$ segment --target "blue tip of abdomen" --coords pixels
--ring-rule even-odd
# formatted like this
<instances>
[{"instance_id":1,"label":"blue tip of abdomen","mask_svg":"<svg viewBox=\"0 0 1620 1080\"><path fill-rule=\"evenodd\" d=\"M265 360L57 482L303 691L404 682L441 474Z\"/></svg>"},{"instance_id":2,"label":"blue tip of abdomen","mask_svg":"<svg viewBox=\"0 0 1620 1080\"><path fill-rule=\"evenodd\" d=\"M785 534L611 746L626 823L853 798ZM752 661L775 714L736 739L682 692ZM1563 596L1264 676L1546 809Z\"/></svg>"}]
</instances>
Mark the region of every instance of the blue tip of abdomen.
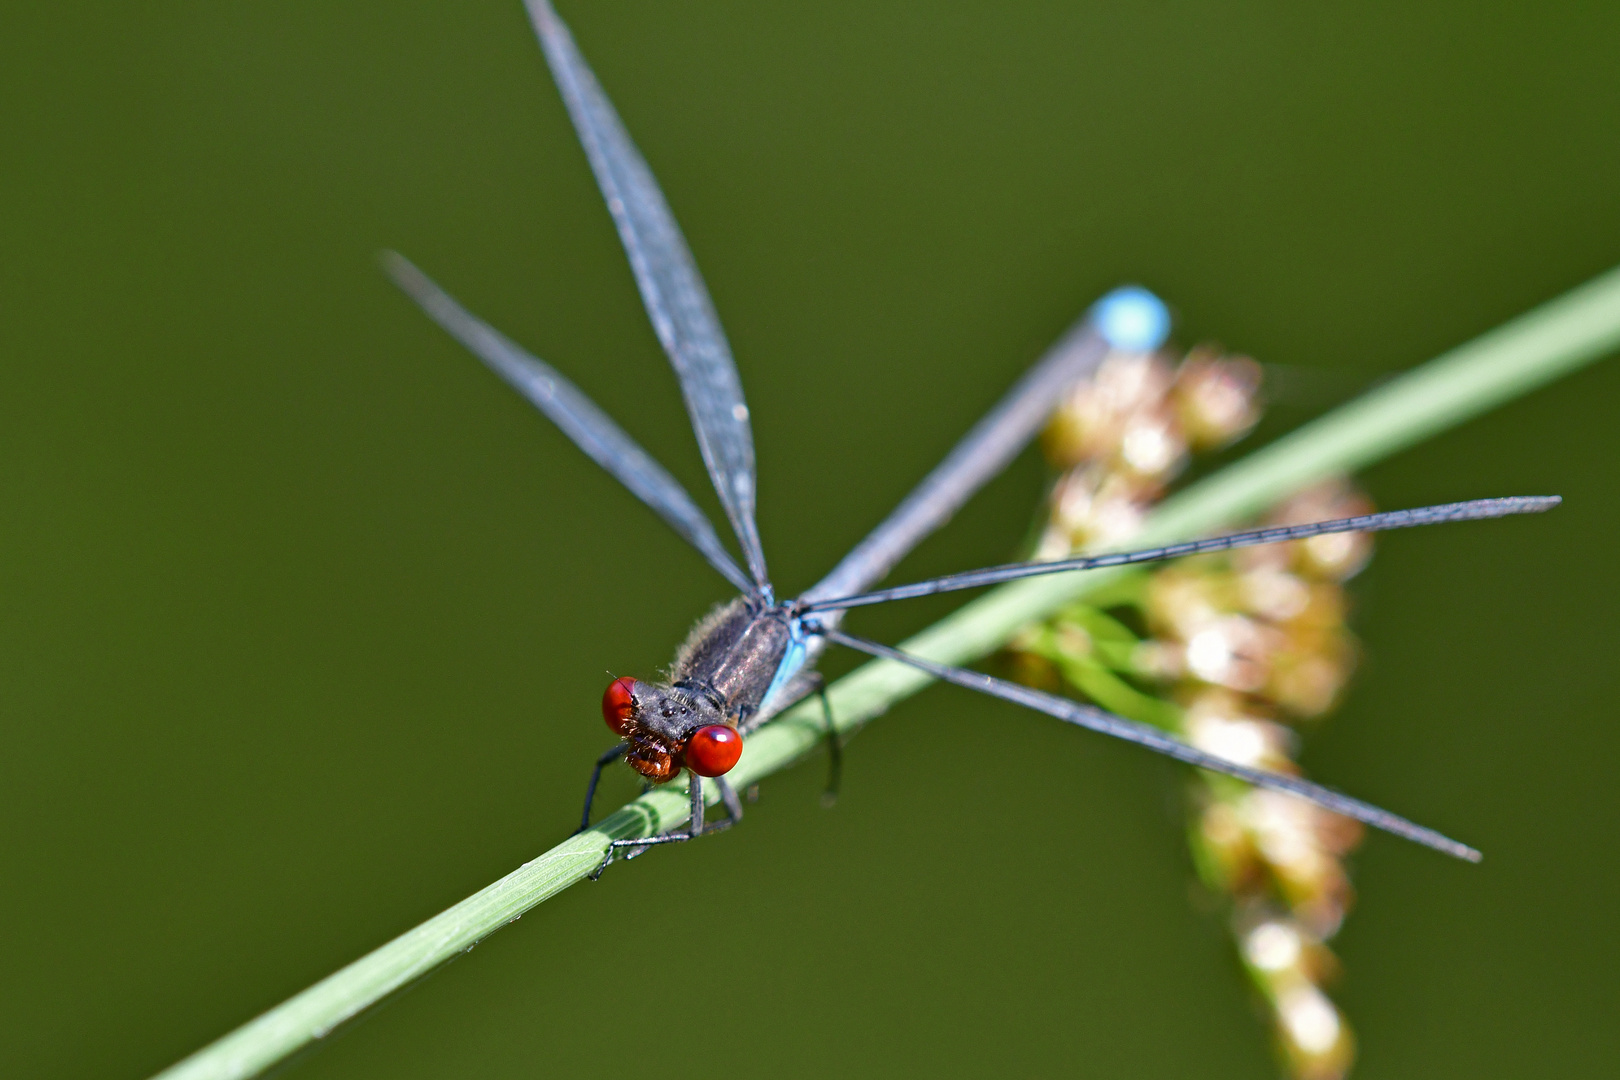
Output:
<instances>
[{"instance_id":1,"label":"blue tip of abdomen","mask_svg":"<svg viewBox=\"0 0 1620 1080\"><path fill-rule=\"evenodd\" d=\"M1092 322L1111 346L1122 351L1147 352L1158 348L1168 336L1170 321L1168 309L1153 293L1139 286L1124 286L1109 293L1095 304L1091 312Z\"/></svg>"}]
</instances>

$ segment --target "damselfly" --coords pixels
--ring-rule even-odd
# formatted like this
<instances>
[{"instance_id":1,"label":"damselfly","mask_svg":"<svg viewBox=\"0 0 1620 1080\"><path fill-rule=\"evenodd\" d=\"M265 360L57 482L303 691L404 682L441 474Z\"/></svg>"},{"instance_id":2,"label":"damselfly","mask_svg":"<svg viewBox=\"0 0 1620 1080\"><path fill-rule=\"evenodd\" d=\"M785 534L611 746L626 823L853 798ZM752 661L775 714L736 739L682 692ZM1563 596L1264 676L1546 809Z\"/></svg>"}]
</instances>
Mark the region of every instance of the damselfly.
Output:
<instances>
[{"instance_id":1,"label":"damselfly","mask_svg":"<svg viewBox=\"0 0 1620 1080\"><path fill-rule=\"evenodd\" d=\"M613 841L602 866L620 849L683 841L731 826L742 818L742 801L723 777L738 761L747 735L820 686L815 664L828 642L911 666L936 678L1011 701L1197 766L1291 794L1458 858L1478 860L1476 850L1386 811L1292 776L1259 770L1204 752L1157 729L1096 708L974 671L939 664L841 630L842 614L854 607L1001 583L1031 576L1147 562L1332 533L1374 531L1543 511L1559 503L1557 496L1487 499L1247 532L1136 551L991 567L893 588L870 591L914 546L943 523L1027 444L1063 393L1094 370L1110 350L1147 352L1158 347L1168 331L1169 315L1158 300L1141 288L1123 288L1102 299L1003 398L897 508L820 581L794 599L779 600L771 582L755 520L755 471L750 416L726 338L681 232L647 164L548 0L525 0L541 45L619 233L655 332L675 369L704 462L744 557L740 566L689 494L601 410L559 373L468 312L405 259L391 253L385 263L398 284L444 328L529 400L698 551L741 595L696 624L665 682L615 678L603 696L603 716L621 741L596 760L581 825L586 828L600 771L620 757L652 784L687 775L691 817L684 827L653 837ZM714 777L727 813L723 820L706 822L702 778Z\"/></svg>"}]
</instances>

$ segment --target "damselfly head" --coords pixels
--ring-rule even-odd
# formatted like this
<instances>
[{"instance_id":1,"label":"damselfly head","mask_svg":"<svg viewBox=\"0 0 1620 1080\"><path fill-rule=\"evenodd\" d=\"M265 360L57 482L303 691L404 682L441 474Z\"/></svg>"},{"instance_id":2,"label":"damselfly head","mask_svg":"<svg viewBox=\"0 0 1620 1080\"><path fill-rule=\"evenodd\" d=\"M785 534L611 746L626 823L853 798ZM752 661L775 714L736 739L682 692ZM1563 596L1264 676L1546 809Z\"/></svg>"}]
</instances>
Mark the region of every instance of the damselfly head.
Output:
<instances>
[{"instance_id":1,"label":"damselfly head","mask_svg":"<svg viewBox=\"0 0 1620 1080\"><path fill-rule=\"evenodd\" d=\"M621 676L608 685L602 700L602 714L608 726L628 744L625 760L638 773L656 783L670 780L683 766L702 776L719 776L730 770L741 756L742 737L709 702L700 696L689 695L679 690Z\"/></svg>"}]
</instances>

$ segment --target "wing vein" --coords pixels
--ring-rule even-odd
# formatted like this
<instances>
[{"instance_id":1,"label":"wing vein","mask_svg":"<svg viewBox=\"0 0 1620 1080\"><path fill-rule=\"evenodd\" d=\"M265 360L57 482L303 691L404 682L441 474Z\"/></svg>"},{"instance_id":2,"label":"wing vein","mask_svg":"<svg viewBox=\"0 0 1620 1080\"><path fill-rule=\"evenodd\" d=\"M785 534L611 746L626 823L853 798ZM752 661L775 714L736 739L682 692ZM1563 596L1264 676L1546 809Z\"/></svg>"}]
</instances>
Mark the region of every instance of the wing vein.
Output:
<instances>
[{"instance_id":1,"label":"wing vein","mask_svg":"<svg viewBox=\"0 0 1620 1080\"><path fill-rule=\"evenodd\" d=\"M710 298L686 242L654 176L567 30L547 0L526 0L545 55L620 236L653 328L676 372L701 453L718 496L742 548L755 592L769 590L768 574L756 523L755 462L749 415L732 355Z\"/></svg>"},{"instance_id":2,"label":"wing vein","mask_svg":"<svg viewBox=\"0 0 1620 1080\"><path fill-rule=\"evenodd\" d=\"M1335 533L1387 531L1450 522L1479 520L1546 511L1560 504L1559 496L1521 496L1473 500L1297 525L1271 527L1133 551L1088 555L1052 561L1015 563L964 572L872 592L803 603L800 611L842 611L850 608L1003 583L1029 577L1152 562L1264 544L1286 542Z\"/></svg>"},{"instance_id":3,"label":"wing vein","mask_svg":"<svg viewBox=\"0 0 1620 1080\"><path fill-rule=\"evenodd\" d=\"M1297 777L1255 769L1200 750L1156 728L1084 704L970 670L940 664L833 628L818 628L829 640L872 656L895 661L923 671L943 681L1018 704L1081 727L1133 743L1191 765L1229 775L1252 784L1303 798L1324 808L1465 861L1478 862L1482 856L1477 850L1381 808Z\"/></svg>"},{"instance_id":4,"label":"wing vein","mask_svg":"<svg viewBox=\"0 0 1620 1080\"><path fill-rule=\"evenodd\" d=\"M574 443L653 510L738 589L750 591L751 581L725 548L710 522L680 484L594 403L562 375L469 312L404 257L391 252L384 255L384 267L393 279L431 318L553 421Z\"/></svg>"}]
</instances>

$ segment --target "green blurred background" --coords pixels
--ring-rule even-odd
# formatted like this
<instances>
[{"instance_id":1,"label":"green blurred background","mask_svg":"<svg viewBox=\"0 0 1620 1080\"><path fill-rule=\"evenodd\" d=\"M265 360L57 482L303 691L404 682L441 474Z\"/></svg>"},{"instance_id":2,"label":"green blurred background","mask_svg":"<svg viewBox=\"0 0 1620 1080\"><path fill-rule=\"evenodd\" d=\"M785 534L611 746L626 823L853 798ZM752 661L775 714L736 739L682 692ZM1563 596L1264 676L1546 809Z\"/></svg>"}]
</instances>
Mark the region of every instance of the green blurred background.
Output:
<instances>
[{"instance_id":1,"label":"green blurred background","mask_svg":"<svg viewBox=\"0 0 1620 1080\"><path fill-rule=\"evenodd\" d=\"M706 485L675 389L518 1L5 6L0 54L0 710L1 1056L10 1075L141 1078L529 859L568 832L592 755L610 743L596 709L608 672L651 674L724 587L698 558L385 284L373 255L396 246L594 395L695 491ZM1283 397L1250 445L1620 262L1620 6L1138 3L569 2L561 9L663 182L724 315L756 418L763 532L777 581L791 592L831 566L1092 297L1126 279L1151 285L1176 306L1182 342L1212 339L1288 368ZM1270 1051L1218 917L1201 910L1182 838L1179 768L999 704L938 688L897 708L851 746L842 803L821 811L819 761L769 782L743 829L575 887L296 1064L299 1077L587 1074L1272 1076ZM1548 490L1569 499L1553 516L1392 536L1354 588L1367 657L1347 706L1308 747L1313 775L1478 844L1488 860L1472 868L1378 835L1355 858L1362 900L1337 942L1365 1077L1595 1075L1620 1061L1615 845L1618 364L1608 361L1375 469L1363 479L1383 507ZM1024 533L1043 478L1029 454L901 570L908 577L1004 559ZM892 640L950 608L922 603L864 614L854 625Z\"/></svg>"}]
</instances>

